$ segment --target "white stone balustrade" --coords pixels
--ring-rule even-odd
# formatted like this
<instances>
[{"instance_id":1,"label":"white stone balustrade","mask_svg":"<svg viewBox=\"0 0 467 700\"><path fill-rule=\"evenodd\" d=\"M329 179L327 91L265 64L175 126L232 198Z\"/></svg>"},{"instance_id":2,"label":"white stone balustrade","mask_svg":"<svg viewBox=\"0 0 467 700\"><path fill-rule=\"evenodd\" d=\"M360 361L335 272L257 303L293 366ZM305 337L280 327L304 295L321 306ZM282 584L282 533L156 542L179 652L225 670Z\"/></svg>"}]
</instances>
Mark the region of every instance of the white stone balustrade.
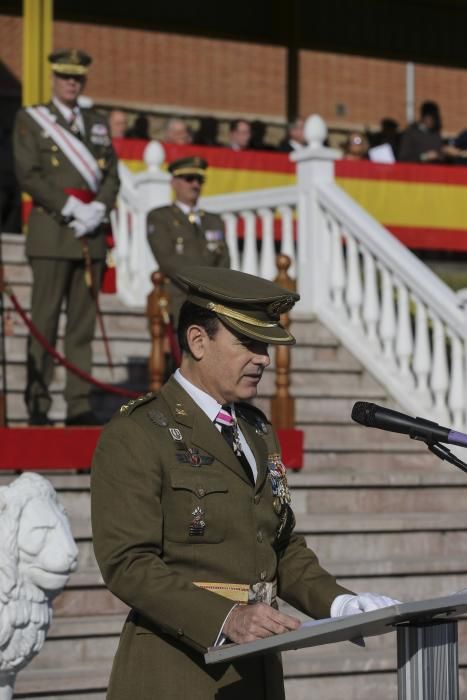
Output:
<instances>
[{"instance_id":1,"label":"white stone balustrade","mask_svg":"<svg viewBox=\"0 0 467 700\"><path fill-rule=\"evenodd\" d=\"M201 198L200 205L206 210L220 214L224 219L226 226L226 237L231 259L231 268L273 280L277 276L276 257L279 253L288 255L291 260L289 275L294 280L296 276L296 246L294 232L296 212L296 188L292 186L205 197Z\"/></svg>"},{"instance_id":2,"label":"white stone balustrade","mask_svg":"<svg viewBox=\"0 0 467 700\"><path fill-rule=\"evenodd\" d=\"M315 114L306 121L305 133L309 146L290 155L297 166L297 185L207 197L200 199L202 208L221 214L226 224L226 236L233 268L272 279L276 276L275 255L281 251L292 259L290 274L296 280L301 299L294 310L296 316L310 317L313 313L331 329L406 411L461 428L466 426L467 387L465 378L467 329L466 316L459 307L460 301L447 286L341 189L334 182L334 161L342 155L337 151L323 146L327 131L322 118ZM144 256L146 265L156 263L147 253L145 215L150 208L167 203L169 199L168 176L160 171L163 155L156 143L146 160L150 166L137 184L124 172L118 219L121 236L118 251L120 259L127 257L127 279L131 281ZM140 183L147 186L143 204L135 204ZM138 271L138 286L146 277L146 272ZM145 240L135 244L135 236Z\"/></svg>"},{"instance_id":3,"label":"white stone balustrade","mask_svg":"<svg viewBox=\"0 0 467 700\"><path fill-rule=\"evenodd\" d=\"M308 305L388 390L408 412L463 429L466 425L466 390L465 377L467 326L456 295L422 263L333 183L318 183L310 189L321 210L317 228L310 225L310 235L319 239L322 251L330 251L330 259L323 272L323 263L320 259L314 262L319 269L311 273L330 280L318 297L309 297Z\"/></svg>"},{"instance_id":4,"label":"white stone balustrade","mask_svg":"<svg viewBox=\"0 0 467 700\"><path fill-rule=\"evenodd\" d=\"M169 204L171 200L170 175L161 169L166 155L160 142L152 141L146 147L143 156L147 169L137 174L132 173L123 163L119 162L120 189L117 209L110 215L115 245L113 255L116 268L117 293L122 302L131 307L145 307L147 296L152 290L151 275L158 267L147 240L147 214L152 208Z\"/></svg>"}]
</instances>

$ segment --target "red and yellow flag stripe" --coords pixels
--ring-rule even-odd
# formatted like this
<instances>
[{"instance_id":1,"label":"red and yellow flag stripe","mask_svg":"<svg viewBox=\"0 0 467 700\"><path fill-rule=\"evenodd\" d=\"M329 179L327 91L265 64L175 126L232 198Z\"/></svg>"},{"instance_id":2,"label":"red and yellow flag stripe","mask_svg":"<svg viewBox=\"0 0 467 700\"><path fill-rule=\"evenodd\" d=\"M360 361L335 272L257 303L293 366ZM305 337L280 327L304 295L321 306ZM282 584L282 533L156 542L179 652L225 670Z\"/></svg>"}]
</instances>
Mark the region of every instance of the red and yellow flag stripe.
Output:
<instances>
[{"instance_id":1,"label":"red and yellow flag stripe","mask_svg":"<svg viewBox=\"0 0 467 700\"><path fill-rule=\"evenodd\" d=\"M467 168L460 166L450 166L407 164L382 165L364 161L339 160L335 164L336 181L344 190L409 248L467 251ZM196 155L205 158L209 164L203 195L213 195L292 185L296 184L295 164L290 161L287 154L264 151L251 151L237 152L227 148L192 146L178 146L164 144L166 159L164 167L174 159ZM143 155L147 140L115 139L114 144L117 154L134 173L145 169ZM261 234L261 224L256 228Z\"/></svg>"},{"instance_id":2,"label":"red and yellow flag stripe","mask_svg":"<svg viewBox=\"0 0 467 700\"><path fill-rule=\"evenodd\" d=\"M467 250L467 167L453 166L406 164L381 165L372 163L342 160L335 163L336 182L365 209L410 248L460 251Z\"/></svg>"}]
</instances>

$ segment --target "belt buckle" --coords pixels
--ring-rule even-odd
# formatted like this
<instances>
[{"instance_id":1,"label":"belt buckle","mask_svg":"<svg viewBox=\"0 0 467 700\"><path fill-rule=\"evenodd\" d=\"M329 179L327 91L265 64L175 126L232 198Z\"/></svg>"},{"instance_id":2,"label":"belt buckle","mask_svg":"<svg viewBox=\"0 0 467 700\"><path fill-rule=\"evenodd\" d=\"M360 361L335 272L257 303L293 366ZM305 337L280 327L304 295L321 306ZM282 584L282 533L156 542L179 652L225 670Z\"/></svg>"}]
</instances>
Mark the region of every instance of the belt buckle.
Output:
<instances>
[{"instance_id":1,"label":"belt buckle","mask_svg":"<svg viewBox=\"0 0 467 700\"><path fill-rule=\"evenodd\" d=\"M276 599L276 584L274 580L273 582L258 582L251 585L248 594L248 604L259 603L265 603L272 606Z\"/></svg>"}]
</instances>

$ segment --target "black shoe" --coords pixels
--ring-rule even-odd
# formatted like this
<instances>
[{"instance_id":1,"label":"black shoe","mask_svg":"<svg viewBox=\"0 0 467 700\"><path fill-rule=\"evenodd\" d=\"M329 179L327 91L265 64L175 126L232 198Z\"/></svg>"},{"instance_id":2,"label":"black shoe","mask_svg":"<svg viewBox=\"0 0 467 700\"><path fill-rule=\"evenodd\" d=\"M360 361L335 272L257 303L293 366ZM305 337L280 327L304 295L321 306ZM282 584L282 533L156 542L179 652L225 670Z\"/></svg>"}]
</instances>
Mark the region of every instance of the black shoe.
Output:
<instances>
[{"instance_id":1,"label":"black shoe","mask_svg":"<svg viewBox=\"0 0 467 700\"><path fill-rule=\"evenodd\" d=\"M94 426L103 425L102 421L91 411L87 411L82 413L75 415L67 417L65 423L66 426Z\"/></svg>"},{"instance_id":2,"label":"black shoe","mask_svg":"<svg viewBox=\"0 0 467 700\"><path fill-rule=\"evenodd\" d=\"M48 418L47 414L43 413L33 413L29 418L29 426L49 426L53 425L53 421Z\"/></svg>"}]
</instances>

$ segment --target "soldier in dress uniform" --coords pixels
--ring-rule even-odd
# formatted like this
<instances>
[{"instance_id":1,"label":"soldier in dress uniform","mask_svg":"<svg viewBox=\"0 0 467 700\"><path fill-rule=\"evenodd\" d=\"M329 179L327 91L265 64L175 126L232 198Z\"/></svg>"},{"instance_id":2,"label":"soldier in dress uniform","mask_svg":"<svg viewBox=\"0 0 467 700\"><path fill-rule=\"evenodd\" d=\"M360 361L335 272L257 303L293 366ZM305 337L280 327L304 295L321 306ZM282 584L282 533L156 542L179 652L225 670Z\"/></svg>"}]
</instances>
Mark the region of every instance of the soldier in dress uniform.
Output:
<instances>
[{"instance_id":1,"label":"soldier in dress uniform","mask_svg":"<svg viewBox=\"0 0 467 700\"><path fill-rule=\"evenodd\" d=\"M33 272L33 285L31 307L32 322L52 346L56 344L58 323L62 301L66 302L67 320L64 345L67 359L86 373L91 372L91 349L96 317L96 305L89 288L91 275L95 295L98 291L106 254L105 229L102 224L114 203L119 185L116 156L112 146L108 125L101 115L89 109L79 109L78 98L84 87L91 57L82 51L73 49L53 52L49 57L52 73L52 100L47 104L25 108L18 113L14 133L14 148L17 177L21 188L31 196L33 205L28 227L26 250ZM53 360L36 340L30 338L28 348L28 372L25 396L31 424L41 425L50 423L47 413L51 404L49 388L53 372ZM92 424L97 422L89 403L89 383L68 371L66 382L67 424ZM86 285L83 256L86 248L89 260Z\"/></svg>"},{"instance_id":2,"label":"soldier in dress uniform","mask_svg":"<svg viewBox=\"0 0 467 700\"><path fill-rule=\"evenodd\" d=\"M147 222L149 243L162 272L170 277L171 312L176 327L180 308L185 298L185 293L176 279L178 272L187 265L199 265L226 268L230 267L230 258L225 239L225 228L223 220L216 214L206 212L199 208L198 201L206 175L207 161L197 156L174 160L169 166L175 198L173 205L156 208L149 212Z\"/></svg>"},{"instance_id":3,"label":"soldier in dress uniform","mask_svg":"<svg viewBox=\"0 0 467 700\"><path fill-rule=\"evenodd\" d=\"M291 308L299 296L261 278L239 272L192 266L176 280L187 289L188 297L181 310L178 330L183 356L181 366L156 395L150 394L128 403L104 430L95 453L91 475L92 517L94 549L104 579L110 590L131 608L114 662L107 700L152 700L156 698L202 700L285 700L280 656L257 657L206 667L202 654L206 648L224 641L245 642L298 628L298 618L278 611L276 595L315 618L365 611L394 603L392 599L372 594L357 595L338 584L333 576L323 569L303 538L294 532L295 521L280 448L274 429L264 414L248 402L255 397L263 371L269 365L268 344L294 344L294 339L280 323L280 314Z\"/></svg>"}]
</instances>

